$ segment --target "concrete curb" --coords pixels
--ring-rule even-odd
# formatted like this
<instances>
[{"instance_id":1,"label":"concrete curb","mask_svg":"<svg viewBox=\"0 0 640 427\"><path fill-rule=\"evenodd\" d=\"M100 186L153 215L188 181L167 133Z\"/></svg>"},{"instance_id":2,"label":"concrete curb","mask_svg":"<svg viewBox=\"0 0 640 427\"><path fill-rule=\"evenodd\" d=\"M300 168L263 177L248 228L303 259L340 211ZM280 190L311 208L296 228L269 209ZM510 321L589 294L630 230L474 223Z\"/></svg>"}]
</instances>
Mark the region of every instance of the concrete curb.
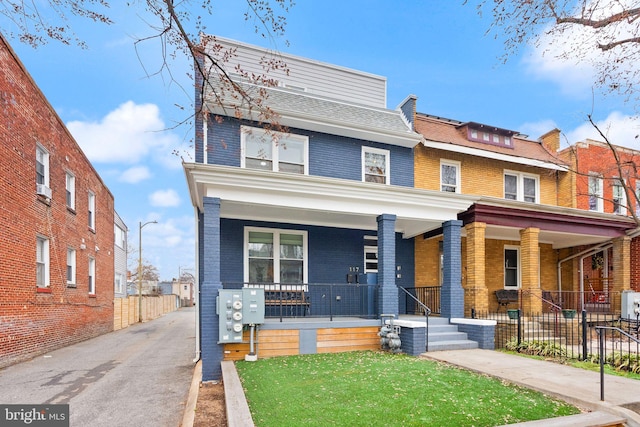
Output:
<instances>
[{"instance_id":1,"label":"concrete curb","mask_svg":"<svg viewBox=\"0 0 640 427\"><path fill-rule=\"evenodd\" d=\"M188 397L185 408L182 422L180 427L192 427L194 423L195 417L195 413L196 407L200 384L202 376L202 362L198 361L195 366L191 384Z\"/></svg>"}]
</instances>

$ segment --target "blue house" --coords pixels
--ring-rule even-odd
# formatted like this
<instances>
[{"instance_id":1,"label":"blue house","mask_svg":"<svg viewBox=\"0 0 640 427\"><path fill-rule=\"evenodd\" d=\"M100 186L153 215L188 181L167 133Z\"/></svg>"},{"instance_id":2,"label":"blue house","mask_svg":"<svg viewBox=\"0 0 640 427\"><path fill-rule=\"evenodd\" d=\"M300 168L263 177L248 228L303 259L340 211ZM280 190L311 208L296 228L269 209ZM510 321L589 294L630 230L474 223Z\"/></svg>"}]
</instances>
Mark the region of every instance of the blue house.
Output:
<instances>
[{"instance_id":1,"label":"blue house","mask_svg":"<svg viewBox=\"0 0 640 427\"><path fill-rule=\"evenodd\" d=\"M286 64L288 73L279 68L267 74L278 83L266 87L246 77L263 73L265 60L271 56L269 50L217 37L209 39L209 52L219 57L228 56L226 70L242 69L244 73L232 76L250 96L258 97L277 115L268 117L245 105L245 99L233 97L213 73L204 92L196 91L203 110L196 118L195 162L183 164L196 216L199 292L199 329L198 346L203 363L203 381L220 378L220 363L226 352L220 336L220 320L216 312L216 299L221 289L260 286L279 295L280 304L266 308L268 316L319 319L348 315L379 326L381 314L399 315L399 287L414 286L414 237L441 228L444 234L442 317L462 317L462 289L460 285L460 226L457 214L466 210L477 197L414 188L414 148L423 137L412 129L416 98L410 95L395 109L386 108L386 78L279 52L277 60ZM318 351L318 329L301 327L298 344L301 353ZM292 291L283 308L281 291Z\"/></svg>"}]
</instances>

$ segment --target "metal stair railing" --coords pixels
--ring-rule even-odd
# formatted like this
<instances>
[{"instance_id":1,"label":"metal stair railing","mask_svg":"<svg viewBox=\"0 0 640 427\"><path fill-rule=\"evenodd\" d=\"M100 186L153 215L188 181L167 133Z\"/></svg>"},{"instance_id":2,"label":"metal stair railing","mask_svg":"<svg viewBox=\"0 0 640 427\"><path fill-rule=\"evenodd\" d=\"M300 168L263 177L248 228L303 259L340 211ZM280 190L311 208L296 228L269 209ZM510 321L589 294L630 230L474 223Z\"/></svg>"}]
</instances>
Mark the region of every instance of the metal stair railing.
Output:
<instances>
[{"instance_id":1,"label":"metal stair railing","mask_svg":"<svg viewBox=\"0 0 640 427\"><path fill-rule=\"evenodd\" d=\"M400 286L397 287L410 297L424 310L426 322L425 335L425 352L428 352L429 342L428 343L429 335L429 316L431 313L431 309L425 305L425 304L404 288Z\"/></svg>"},{"instance_id":2,"label":"metal stair railing","mask_svg":"<svg viewBox=\"0 0 640 427\"><path fill-rule=\"evenodd\" d=\"M604 362L605 358L604 353L604 330L610 330L618 332L623 335L634 341L638 344L640 344L640 340L639 340L620 328L616 327L604 326L596 326L595 328L597 333L599 337L599 352L600 374L600 400L604 402Z\"/></svg>"}]
</instances>

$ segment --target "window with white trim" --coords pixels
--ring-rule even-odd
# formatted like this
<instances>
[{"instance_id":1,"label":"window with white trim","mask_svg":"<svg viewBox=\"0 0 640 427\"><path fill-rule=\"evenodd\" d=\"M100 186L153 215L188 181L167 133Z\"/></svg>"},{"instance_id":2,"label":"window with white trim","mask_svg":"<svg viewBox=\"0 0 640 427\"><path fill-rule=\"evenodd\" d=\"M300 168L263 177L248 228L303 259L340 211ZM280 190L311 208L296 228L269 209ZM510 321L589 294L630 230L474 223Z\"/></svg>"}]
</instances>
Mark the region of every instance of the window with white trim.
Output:
<instances>
[{"instance_id":1,"label":"window with white trim","mask_svg":"<svg viewBox=\"0 0 640 427\"><path fill-rule=\"evenodd\" d=\"M540 176L509 171L505 171L504 176L504 198L506 199L522 201L533 203L539 203L539 177Z\"/></svg>"},{"instance_id":2,"label":"window with white trim","mask_svg":"<svg viewBox=\"0 0 640 427\"><path fill-rule=\"evenodd\" d=\"M89 190L88 195L88 227L93 230L95 230L95 213L96 209L95 204L95 194Z\"/></svg>"},{"instance_id":3,"label":"window with white trim","mask_svg":"<svg viewBox=\"0 0 640 427\"><path fill-rule=\"evenodd\" d=\"M511 246L504 246L504 289L516 289L520 287L520 252L519 247Z\"/></svg>"},{"instance_id":4,"label":"window with white trim","mask_svg":"<svg viewBox=\"0 0 640 427\"><path fill-rule=\"evenodd\" d=\"M371 147L362 147L362 180L365 182L369 182L386 184L390 183L390 151Z\"/></svg>"},{"instance_id":5,"label":"window with white trim","mask_svg":"<svg viewBox=\"0 0 640 427\"><path fill-rule=\"evenodd\" d=\"M119 294L123 294L124 292L124 288L125 278L123 274L121 273L115 273L115 284L114 289L115 287L115 292Z\"/></svg>"},{"instance_id":6,"label":"window with white trim","mask_svg":"<svg viewBox=\"0 0 640 427\"><path fill-rule=\"evenodd\" d=\"M75 286L76 282L76 250L72 248L67 248L67 258L66 277L66 281L68 286Z\"/></svg>"},{"instance_id":7,"label":"window with white trim","mask_svg":"<svg viewBox=\"0 0 640 427\"><path fill-rule=\"evenodd\" d=\"M364 238L364 273L378 273L378 240L377 236L365 235Z\"/></svg>"},{"instance_id":8,"label":"window with white trim","mask_svg":"<svg viewBox=\"0 0 640 427\"><path fill-rule=\"evenodd\" d=\"M308 137L303 135L287 134L272 131L267 133L264 129L242 126L241 131L242 156L241 167L255 169L302 174L308 174Z\"/></svg>"},{"instance_id":9,"label":"window with white trim","mask_svg":"<svg viewBox=\"0 0 640 427\"><path fill-rule=\"evenodd\" d=\"M38 143L36 146L36 184L42 185L49 188L49 154L47 150Z\"/></svg>"},{"instance_id":10,"label":"window with white trim","mask_svg":"<svg viewBox=\"0 0 640 427\"><path fill-rule=\"evenodd\" d=\"M637 216L640 216L640 180L638 179L636 179L635 193L636 197L635 210Z\"/></svg>"},{"instance_id":11,"label":"window with white trim","mask_svg":"<svg viewBox=\"0 0 640 427\"><path fill-rule=\"evenodd\" d=\"M75 176L68 171L66 174L66 182L65 186L66 192L66 206L71 209L75 209Z\"/></svg>"},{"instance_id":12,"label":"window with white trim","mask_svg":"<svg viewBox=\"0 0 640 427\"><path fill-rule=\"evenodd\" d=\"M252 283L274 283L301 284L307 282L307 231L245 227L245 282Z\"/></svg>"},{"instance_id":13,"label":"window with white trim","mask_svg":"<svg viewBox=\"0 0 640 427\"><path fill-rule=\"evenodd\" d=\"M613 211L614 214L625 215L627 214L627 204L626 195L624 187L624 182L619 178L614 178L613 183L612 191Z\"/></svg>"},{"instance_id":14,"label":"window with white trim","mask_svg":"<svg viewBox=\"0 0 640 427\"><path fill-rule=\"evenodd\" d=\"M88 270L88 293L90 294L94 294L96 293L95 286L95 259L90 257L89 259Z\"/></svg>"},{"instance_id":15,"label":"window with white trim","mask_svg":"<svg viewBox=\"0 0 640 427\"><path fill-rule=\"evenodd\" d=\"M37 237L36 242L36 287L49 287L49 239L42 237Z\"/></svg>"},{"instance_id":16,"label":"window with white trim","mask_svg":"<svg viewBox=\"0 0 640 427\"><path fill-rule=\"evenodd\" d=\"M114 224L114 241L117 246L123 249L126 249L126 231L116 224Z\"/></svg>"},{"instance_id":17,"label":"window with white trim","mask_svg":"<svg viewBox=\"0 0 640 427\"><path fill-rule=\"evenodd\" d=\"M458 162L447 160L441 160L440 164L440 175L441 191L446 192L460 193L460 162Z\"/></svg>"},{"instance_id":18,"label":"window with white trim","mask_svg":"<svg viewBox=\"0 0 640 427\"><path fill-rule=\"evenodd\" d=\"M603 212L603 180L601 176L597 174L590 174L588 178L589 204L589 210L592 211Z\"/></svg>"}]
</instances>

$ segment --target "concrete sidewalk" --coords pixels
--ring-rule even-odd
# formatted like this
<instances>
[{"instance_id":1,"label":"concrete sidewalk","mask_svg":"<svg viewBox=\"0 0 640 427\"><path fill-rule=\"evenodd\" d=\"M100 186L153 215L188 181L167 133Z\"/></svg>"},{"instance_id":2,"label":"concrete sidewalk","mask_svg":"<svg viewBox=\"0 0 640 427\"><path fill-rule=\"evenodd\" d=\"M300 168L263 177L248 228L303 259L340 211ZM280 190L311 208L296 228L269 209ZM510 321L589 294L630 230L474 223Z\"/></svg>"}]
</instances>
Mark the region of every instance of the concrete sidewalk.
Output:
<instances>
[{"instance_id":1,"label":"concrete sidewalk","mask_svg":"<svg viewBox=\"0 0 640 427\"><path fill-rule=\"evenodd\" d=\"M626 418L629 426L640 427L640 381L613 375L605 375L604 384L604 401L600 401L600 372L594 372L556 363L523 357L490 350L473 349L469 350L443 351L425 353L421 357L444 362L456 366L502 379L509 382L539 391L592 411L603 411Z\"/></svg>"}]
</instances>

